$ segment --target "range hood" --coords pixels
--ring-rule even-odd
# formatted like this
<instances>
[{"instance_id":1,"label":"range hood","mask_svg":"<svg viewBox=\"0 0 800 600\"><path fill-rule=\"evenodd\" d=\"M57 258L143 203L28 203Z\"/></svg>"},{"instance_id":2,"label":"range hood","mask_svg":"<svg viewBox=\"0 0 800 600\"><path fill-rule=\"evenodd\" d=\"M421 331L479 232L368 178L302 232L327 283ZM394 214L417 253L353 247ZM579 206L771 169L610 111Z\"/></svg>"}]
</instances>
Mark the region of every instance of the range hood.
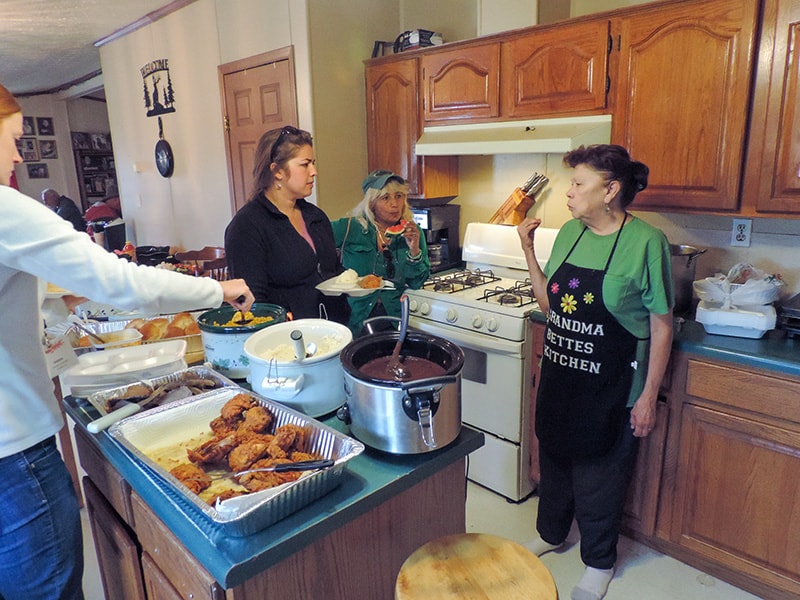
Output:
<instances>
[{"instance_id":1,"label":"range hood","mask_svg":"<svg viewBox=\"0 0 800 600\"><path fill-rule=\"evenodd\" d=\"M434 155L486 155L520 153L564 153L582 145L610 143L611 125L611 115L593 115L595 116L572 117L506 122L426 127L416 144L415 151L417 156Z\"/></svg>"}]
</instances>

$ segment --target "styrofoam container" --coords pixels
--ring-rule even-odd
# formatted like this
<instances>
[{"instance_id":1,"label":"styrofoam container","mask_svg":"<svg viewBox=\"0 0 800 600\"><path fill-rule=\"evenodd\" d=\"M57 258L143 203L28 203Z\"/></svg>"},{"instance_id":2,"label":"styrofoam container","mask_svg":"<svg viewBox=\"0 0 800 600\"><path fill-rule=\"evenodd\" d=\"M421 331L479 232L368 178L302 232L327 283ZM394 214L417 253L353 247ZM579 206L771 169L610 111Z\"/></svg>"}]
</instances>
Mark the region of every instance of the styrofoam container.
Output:
<instances>
[{"instance_id":1,"label":"styrofoam container","mask_svg":"<svg viewBox=\"0 0 800 600\"><path fill-rule=\"evenodd\" d=\"M707 333L714 334L757 339L762 337L768 331L775 328L776 322L776 311L772 305L747 307L749 309L723 309L720 304L713 303L701 300L698 304L696 315L696 320L702 324Z\"/></svg>"},{"instance_id":2,"label":"styrofoam container","mask_svg":"<svg viewBox=\"0 0 800 600\"><path fill-rule=\"evenodd\" d=\"M341 482L341 475L347 462L363 452L365 447L362 443L298 412L237 387L217 390L133 415L113 425L109 430L110 435L139 461L159 484L181 500L181 505L222 528L226 534L241 537L253 534L296 511L335 488ZM306 451L336 461L332 467L307 473L295 481L273 488L225 500L212 507L191 491L151 457L162 456L171 448L195 439L199 432L210 431L209 422L218 416L225 403L239 393L247 393L272 412L275 418L274 428L290 423L305 428L308 432Z\"/></svg>"},{"instance_id":3,"label":"styrofoam container","mask_svg":"<svg viewBox=\"0 0 800 600\"><path fill-rule=\"evenodd\" d=\"M187 367L185 360L186 344L185 340L169 340L163 342L85 353L78 357L78 364L74 365L62 373L62 381L64 386L69 388L73 396L85 397L94 392L135 382L144 379L162 376Z\"/></svg>"}]
</instances>

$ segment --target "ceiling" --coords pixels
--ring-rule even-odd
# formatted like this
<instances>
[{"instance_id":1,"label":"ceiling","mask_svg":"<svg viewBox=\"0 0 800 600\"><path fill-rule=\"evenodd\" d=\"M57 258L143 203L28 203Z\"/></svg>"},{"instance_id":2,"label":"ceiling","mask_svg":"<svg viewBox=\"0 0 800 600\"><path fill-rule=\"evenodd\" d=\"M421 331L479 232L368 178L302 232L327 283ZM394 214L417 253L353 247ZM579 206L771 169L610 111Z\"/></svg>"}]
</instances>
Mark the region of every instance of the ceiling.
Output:
<instances>
[{"instance_id":1,"label":"ceiling","mask_svg":"<svg viewBox=\"0 0 800 600\"><path fill-rule=\"evenodd\" d=\"M99 49L93 43L105 37L167 5L176 3L168 0L1 0L0 8L0 83L16 95L29 95L39 93L54 93L98 74L100 67Z\"/></svg>"}]
</instances>

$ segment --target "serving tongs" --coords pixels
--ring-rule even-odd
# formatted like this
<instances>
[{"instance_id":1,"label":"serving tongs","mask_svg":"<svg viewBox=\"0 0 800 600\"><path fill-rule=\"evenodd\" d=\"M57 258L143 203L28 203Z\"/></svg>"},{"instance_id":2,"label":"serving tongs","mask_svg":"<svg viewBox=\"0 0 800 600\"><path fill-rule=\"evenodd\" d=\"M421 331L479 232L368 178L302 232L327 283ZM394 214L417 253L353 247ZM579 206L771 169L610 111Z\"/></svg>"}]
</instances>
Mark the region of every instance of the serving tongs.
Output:
<instances>
[{"instance_id":1,"label":"serving tongs","mask_svg":"<svg viewBox=\"0 0 800 600\"><path fill-rule=\"evenodd\" d=\"M106 340L101 337L93 332L87 327L86 327L77 320L72 321L73 325L85 333L94 340L98 343L102 344L106 344Z\"/></svg>"},{"instance_id":2,"label":"serving tongs","mask_svg":"<svg viewBox=\"0 0 800 600\"><path fill-rule=\"evenodd\" d=\"M277 472L306 471L323 469L331 467L335 464L335 460L331 459L316 459L310 460L293 462L281 463L265 467L249 469L241 471L235 471L213 470L205 473L213 480L226 479L236 479L241 476L254 473L265 472ZM188 478L191 479L200 479L198 478Z\"/></svg>"}]
</instances>

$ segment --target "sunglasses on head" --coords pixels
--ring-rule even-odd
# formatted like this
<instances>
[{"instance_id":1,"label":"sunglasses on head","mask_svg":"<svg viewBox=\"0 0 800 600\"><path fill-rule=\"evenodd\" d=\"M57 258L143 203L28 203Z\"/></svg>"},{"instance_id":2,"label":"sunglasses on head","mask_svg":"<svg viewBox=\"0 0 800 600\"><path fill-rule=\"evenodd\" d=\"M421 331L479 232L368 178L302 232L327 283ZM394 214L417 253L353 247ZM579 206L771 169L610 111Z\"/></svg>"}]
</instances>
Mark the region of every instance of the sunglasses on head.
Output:
<instances>
[{"instance_id":1,"label":"sunglasses on head","mask_svg":"<svg viewBox=\"0 0 800 600\"><path fill-rule=\"evenodd\" d=\"M270 152L269 158L269 162L271 165L274 161L277 151L287 135L297 135L301 133L300 130L292 126L284 126L281 130L278 136L272 146Z\"/></svg>"}]
</instances>

